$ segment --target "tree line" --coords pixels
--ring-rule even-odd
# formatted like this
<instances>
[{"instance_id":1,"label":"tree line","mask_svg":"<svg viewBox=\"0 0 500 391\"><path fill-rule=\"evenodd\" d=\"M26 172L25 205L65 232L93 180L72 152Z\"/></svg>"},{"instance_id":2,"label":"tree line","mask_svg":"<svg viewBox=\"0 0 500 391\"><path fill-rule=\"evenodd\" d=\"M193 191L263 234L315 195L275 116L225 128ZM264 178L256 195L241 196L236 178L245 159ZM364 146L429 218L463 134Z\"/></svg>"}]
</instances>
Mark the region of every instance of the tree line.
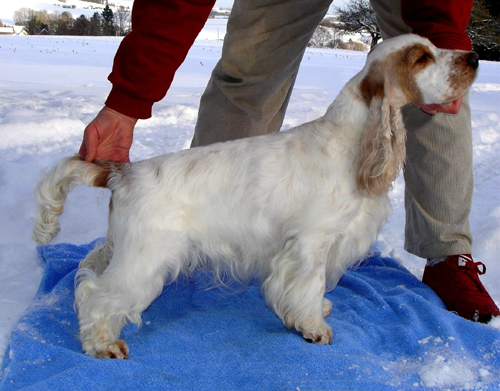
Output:
<instances>
[{"instance_id":1,"label":"tree line","mask_svg":"<svg viewBox=\"0 0 500 391\"><path fill-rule=\"evenodd\" d=\"M16 25L23 26L29 35L38 35L42 34L51 35L103 36L124 36L131 30L131 14L129 9L124 7L118 7L117 11L113 12L107 4L100 13L96 11L89 19L83 14L75 19L70 12L52 12L50 15L46 10L38 11L27 8L22 8L14 12L14 21Z\"/></svg>"},{"instance_id":2,"label":"tree line","mask_svg":"<svg viewBox=\"0 0 500 391\"><path fill-rule=\"evenodd\" d=\"M48 14L46 10L38 11L27 8L22 8L14 13L15 24L24 26L28 34L73 35L101 36L112 35L125 36L131 29L131 14L128 8L120 7L114 12L107 4L101 13L96 12L89 19L84 15L74 19L70 12L55 12ZM325 21L318 29L310 44L310 46L344 48L340 35L355 33L367 34L371 36L371 46L375 45L381 38L380 30L376 22L375 14L368 0L351 0L342 8L335 8L338 15L337 21ZM471 38L474 50L479 53L481 59L488 60L500 61L500 0L475 0L467 32ZM98 3L103 0L93 0Z\"/></svg>"}]
</instances>

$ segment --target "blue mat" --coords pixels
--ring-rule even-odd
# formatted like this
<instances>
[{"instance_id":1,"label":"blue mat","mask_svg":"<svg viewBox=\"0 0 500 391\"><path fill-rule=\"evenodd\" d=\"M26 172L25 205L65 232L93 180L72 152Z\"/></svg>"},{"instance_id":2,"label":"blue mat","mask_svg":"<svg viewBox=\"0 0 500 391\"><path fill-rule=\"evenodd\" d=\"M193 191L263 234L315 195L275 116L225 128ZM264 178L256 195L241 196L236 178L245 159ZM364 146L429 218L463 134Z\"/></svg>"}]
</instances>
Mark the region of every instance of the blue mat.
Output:
<instances>
[{"instance_id":1,"label":"blue mat","mask_svg":"<svg viewBox=\"0 0 500 391\"><path fill-rule=\"evenodd\" d=\"M332 314L327 320L334 332L334 338L330 346L308 344L296 332L285 329L278 318L265 305L257 286L252 285L242 293L203 289L208 277L200 274L165 288L163 293L143 315L144 324L140 330L128 325L123 333L131 351L129 360L97 360L84 355L77 339L77 321L73 308L73 281L76 267L94 244L80 246L61 244L38 247L39 257L46 265L45 275L35 300L16 326L3 362L0 386L1 390L230 390L402 390L428 387L452 389L500 389L500 331L487 326L466 321L446 311L442 303L434 293L394 260L374 255L355 270L347 272L335 290L326 296L335 304Z\"/></svg>"}]
</instances>

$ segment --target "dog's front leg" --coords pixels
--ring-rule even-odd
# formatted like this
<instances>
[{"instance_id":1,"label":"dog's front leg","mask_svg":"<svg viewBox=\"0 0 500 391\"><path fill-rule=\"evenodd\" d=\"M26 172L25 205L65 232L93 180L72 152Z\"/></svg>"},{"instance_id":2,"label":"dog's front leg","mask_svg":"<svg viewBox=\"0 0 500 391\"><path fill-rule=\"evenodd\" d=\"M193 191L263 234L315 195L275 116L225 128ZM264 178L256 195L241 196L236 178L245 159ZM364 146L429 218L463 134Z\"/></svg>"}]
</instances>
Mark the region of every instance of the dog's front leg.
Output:
<instances>
[{"instance_id":1,"label":"dog's front leg","mask_svg":"<svg viewBox=\"0 0 500 391\"><path fill-rule=\"evenodd\" d=\"M317 237L290 239L272 261L270 274L263 284L263 291L267 303L281 319L286 327L290 328L294 327L307 341L323 344L329 344L333 336L331 328L324 320L324 316L330 315L331 307L331 302L324 298L325 290L325 278L327 253L330 246L328 237L324 236L322 239Z\"/></svg>"}]
</instances>

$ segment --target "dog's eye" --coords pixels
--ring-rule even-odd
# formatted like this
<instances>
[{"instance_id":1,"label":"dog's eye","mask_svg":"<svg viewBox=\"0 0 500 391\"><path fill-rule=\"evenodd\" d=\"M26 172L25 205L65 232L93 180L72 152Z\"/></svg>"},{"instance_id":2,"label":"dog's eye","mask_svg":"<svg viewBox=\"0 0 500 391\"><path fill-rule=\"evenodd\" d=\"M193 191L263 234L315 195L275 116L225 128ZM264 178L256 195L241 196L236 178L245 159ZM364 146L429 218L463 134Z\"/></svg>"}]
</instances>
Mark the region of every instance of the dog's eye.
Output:
<instances>
[{"instance_id":1,"label":"dog's eye","mask_svg":"<svg viewBox=\"0 0 500 391\"><path fill-rule=\"evenodd\" d=\"M415 62L415 64L423 64L427 62L433 58L427 53L423 53Z\"/></svg>"}]
</instances>

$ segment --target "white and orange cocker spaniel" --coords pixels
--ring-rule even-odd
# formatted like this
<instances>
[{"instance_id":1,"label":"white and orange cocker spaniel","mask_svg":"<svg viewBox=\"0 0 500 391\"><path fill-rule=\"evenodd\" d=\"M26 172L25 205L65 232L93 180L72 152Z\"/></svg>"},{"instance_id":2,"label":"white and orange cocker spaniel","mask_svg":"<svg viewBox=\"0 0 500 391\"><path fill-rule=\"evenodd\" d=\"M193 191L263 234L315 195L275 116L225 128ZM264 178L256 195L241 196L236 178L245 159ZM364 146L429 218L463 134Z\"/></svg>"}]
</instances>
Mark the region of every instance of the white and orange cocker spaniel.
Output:
<instances>
[{"instance_id":1,"label":"white and orange cocker spaniel","mask_svg":"<svg viewBox=\"0 0 500 391\"><path fill-rule=\"evenodd\" d=\"M347 83L323 117L285 132L221 143L126 164L107 161L84 162L77 157L63 158L37 186L36 196L39 203L33 237L37 243L49 243L59 230L58 219L67 195L77 185L108 187L112 193L106 242L92 250L81 264L76 279L76 301L83 351L94 357L128 358L128 345L118 338L126 322L141 323L141 314L161 292L164 284L173 282L182 273L188 273L197 268L208 268L221 281L228 277L243 281L253 276L259 276L265 301L288 328L295 328L306 340L323 344L331 343L332 331L324 319L331 311L332 303L324 297L325 291L333 289L346 270L367 255L391 209L387 194L405 159L405 133L399 109L409 103L446 105L467 92L476 77L478 62L477 53L437 49L426 39L413 35L405 35L382 42L369 53L365 67Z\"/></svg>"}]
</instances>

